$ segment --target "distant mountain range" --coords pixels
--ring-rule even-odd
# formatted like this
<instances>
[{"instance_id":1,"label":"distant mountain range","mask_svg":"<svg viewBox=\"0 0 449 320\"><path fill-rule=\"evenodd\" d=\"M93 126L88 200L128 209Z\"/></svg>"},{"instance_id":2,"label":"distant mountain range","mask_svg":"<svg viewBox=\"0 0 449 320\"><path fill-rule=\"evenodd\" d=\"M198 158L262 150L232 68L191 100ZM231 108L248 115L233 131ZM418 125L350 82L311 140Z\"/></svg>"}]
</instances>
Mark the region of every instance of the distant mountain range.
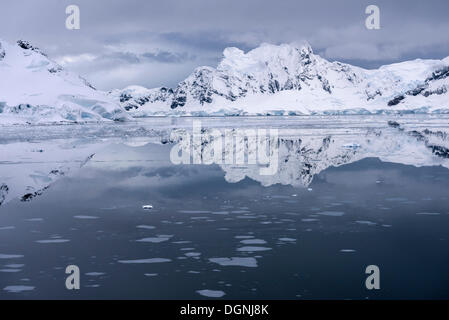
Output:
<instances>
[{"instance_id":1,"label":"distant mountain range","mask_svg":"<svg viewBox=\"0 0 449 320\"><path fill-rule=\"evenodd\" d=\"M104 92L97 90L84 79L67 71L47 57L43 52L24 41L18 41L15 46L0 40L0 123L19 122L31 122L125 120L134 117L173 115L205 116L210 115L279 115L344 114L411 113L449 113L449 57L442 60L415 60L383 66L378 69L370 70L338 62L330 62L316 54L308 44L263 45L246 53L236 48L224 49L223 58L217 68L199 67L186 79L173 88L164 87L149 89L139 86L135 86Z\"/></svg>"}]
</instances>

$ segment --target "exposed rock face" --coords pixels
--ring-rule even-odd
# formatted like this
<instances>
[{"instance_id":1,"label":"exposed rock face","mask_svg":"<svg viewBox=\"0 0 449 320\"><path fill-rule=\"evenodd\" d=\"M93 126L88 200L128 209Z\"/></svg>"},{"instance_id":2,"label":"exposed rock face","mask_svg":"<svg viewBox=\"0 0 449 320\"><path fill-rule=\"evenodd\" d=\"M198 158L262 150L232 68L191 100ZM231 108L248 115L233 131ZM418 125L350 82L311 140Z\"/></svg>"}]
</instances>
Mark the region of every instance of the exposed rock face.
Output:
<instances>
[{"instance_id":1,"label":"exposed rock face","mask_svg":"<svg viewBox=\"0 0 449 320\"><path fill-rule=\"evenodd\" d=\"M0 207L3 204L9 191L9 189L7 185L5 184L1 184L0 187Z\"/></svg>"},{"instance_id":2,"label":"exposed rock face","mask_svg":"<svg viewBox=\"0 0 449 320\"><path fill-rule=\"evenodd\" d=\"M2 45L0 41L0 60L1 62L4 58L6 54L5 50L2 48Z\"/></svg>"}]
</instances>

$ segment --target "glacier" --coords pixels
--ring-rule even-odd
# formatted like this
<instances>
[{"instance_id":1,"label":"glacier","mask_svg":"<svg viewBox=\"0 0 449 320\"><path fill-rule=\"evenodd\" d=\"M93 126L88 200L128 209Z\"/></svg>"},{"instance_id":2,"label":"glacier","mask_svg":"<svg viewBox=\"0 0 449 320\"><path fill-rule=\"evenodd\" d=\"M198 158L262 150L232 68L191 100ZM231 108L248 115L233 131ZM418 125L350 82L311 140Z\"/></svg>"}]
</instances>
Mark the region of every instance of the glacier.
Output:
<instances>
[{"instance_id":1,"label":"glacier","mask_svg":"<svg viewBox=\"0 0 449 320\"><path fill-rule=\"evenodd\" d=\"M14 46L0 39L0 124L52 123L69 122L124 121L130 118L123 108L104 92L97 90L83 78L68 71L50 59L39 49L33 46L28 42L20 40Z\"/></svg>"}]
</instances>

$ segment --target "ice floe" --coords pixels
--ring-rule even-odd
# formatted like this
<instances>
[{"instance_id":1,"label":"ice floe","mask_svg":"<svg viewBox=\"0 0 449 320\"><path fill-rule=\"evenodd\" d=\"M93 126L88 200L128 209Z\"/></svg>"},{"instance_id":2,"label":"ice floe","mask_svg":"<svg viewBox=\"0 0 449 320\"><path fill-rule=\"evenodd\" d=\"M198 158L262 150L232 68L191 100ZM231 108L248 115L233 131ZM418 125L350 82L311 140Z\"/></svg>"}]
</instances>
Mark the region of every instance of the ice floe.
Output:
<instances>
[{"instance_id":1,"label":"ice floe","mask_svg":"<svg viewBox=\"0 0 449 320\"><path fill-rule=\"evenodd\" d=\"M173 261L171 259L161 258L148 258L150 259L145 259L127 260L120 260L117 262L124 264L143 264L162 263L169 262Z\"/></svg>"},{"instance_id":2,"label":"ice floe","mask_svg":"<svg viewBox=\"0 0 449 320\"><path fill-rule=\"evenodd\" d=\"M155 226L145 225L139 225L135 227L141 229L146 229L151 230L149 229L153 229L157 228Z\"/></svg>"},{"instance_id":3,"label":"ice floe","mask_svg":"<svg viewBox=\"0 0 449 320\"><path fill-rule=\"evenodd\" d=\"M11 293L18 293L26 291L31 291L35 289L35 287L33 286L13 285L15 286L8 286L3 289L3 290L8 292Z\"/></svg>"},{"instance_id":4,"label":"ice floe","mask_svg":"<svg viewBox=\"0 0 449 320\"><path fill-rule=\"evenodd\" d=\"M56 244L70 242L70 240L66 239L48 239L46 240L39 240L35 241L36 243L45 244Z\"/></svg>"},{"instance_id":5,"label":"ice floe","mask_svg":"<svg viewBox=\"0 0 449 320\"><path fill-rule=\"evenodd\" d=\"M78 215L73 217L76 219L80 219L91 220L99 219L100 218L96 216L82 215Z\"/></svg>"},{"instance_id":6,"label":"ice floe","mask_svg":"<svg viewBox=\"0 0 449 320\"><path fill-rule=\"evenodd\" d=\"M316 214L324 216L328 216L339 217L344 215L346 213L339 211L323 211L321 212L317 212Z\"/></svg>"},{"instance_id":7,"label":"ice floe","mask_svg":"<svg viewBox=\"0 0 449 320\"><path fill-rule=\"evenodd\" d=\"M222 266L232 266L253 267L257 267L257 261L255 258L249 257L234 257L230 258L212 258L208 260L211 262L216 263Z\"/></svg>"},{"instance_id":8,"label":"ice floe","mask_svg":"<svg viewBox=\"0 0 449 320\"><path fill-rule=\"evenodd\" d=\"M21 258L25 257L23 255L15 254L0 254L0 259L14 259Z\"/></svg>"},{"instance_id":9,"label":"ice floe","mask_svg":"<svg viewBox=\"0 0 449 320\"><path fill-rule=\"evenodd\" d=\"M237 251L244 252L251 252L268 251L273 249L271 248L265 247L249 246L245 246L237 249Z\"/></svg>"},{"instance_id":10,"label":"ice floe","mask_svg":"<svg viewBox=\"0 0 449 320\"><path fill-rule=\"evenodd\" d=\"M255 244L264 244L268 243L264 240L260 239L248 239L240 241L242 244L248 244L246 245Z\"/></svg>"},{"instance_id":11,"label":"ice floe","mask_svg":"<svg viewBox=\"0 0 449 320\"><path fill-rule=\"evenodd\" d=\"M419 215L440 215L440 213L434 212L420 212L415 214Z\"/></svg>"},{"instance_id":12,"label":"ice floe","mask_svg":"<svg viewBox=\"0 0 449 320\"><path fill-rule=\"evenodd\" d=\"M195 291L199 294L206 297L215 298L220 298L224 296L225 294L225 292L218 290L209 290L205 289L207 290L201 290Z\"/></svg>"}]
</instances>

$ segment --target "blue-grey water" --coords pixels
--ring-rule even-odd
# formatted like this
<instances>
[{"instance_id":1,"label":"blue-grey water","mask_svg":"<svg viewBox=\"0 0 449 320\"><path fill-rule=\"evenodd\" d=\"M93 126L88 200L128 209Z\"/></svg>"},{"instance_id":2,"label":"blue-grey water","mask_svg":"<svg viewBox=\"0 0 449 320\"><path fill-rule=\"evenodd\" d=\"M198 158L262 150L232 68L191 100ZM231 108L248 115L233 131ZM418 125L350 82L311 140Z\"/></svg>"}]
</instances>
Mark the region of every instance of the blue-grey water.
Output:
<instances>
[{"instance_id":1,"label":"blue-grey water","mask_svg":"<svg viewBox=\"0 0 449 320\"><path fill-rule=\"evenodd\" d=\"M279 183L261 183L257 178L245 176L238 181L232 180L219 165L173 165L169 160L170 144L151 143L134 146L114 142L106 145L75 173L63 176L29 201L14 199L0 206L0 299L85 299L123 298L128 299L194 299L213 298L214 294L227 299L449 299L449 170L441 164L413 165L408 158L420 157L414 148L406 148L404 163L385 161L384 151L377 157L368 151L366 157L335 166L329 165L316 172L310 184L300 185L286 177ZM81 272L81 290L69 291L65 286L67 265L77 265ZM380 290L368 290L365 285L365 267L376 264L380 270ZM294 173L297 164L293 163L289 169ZM429 157L443 158L429 151ZM151 205L152 209L143 209L144 205ZM385 125L386 131L395 129Z\"/></svg>"}]
</instances>

